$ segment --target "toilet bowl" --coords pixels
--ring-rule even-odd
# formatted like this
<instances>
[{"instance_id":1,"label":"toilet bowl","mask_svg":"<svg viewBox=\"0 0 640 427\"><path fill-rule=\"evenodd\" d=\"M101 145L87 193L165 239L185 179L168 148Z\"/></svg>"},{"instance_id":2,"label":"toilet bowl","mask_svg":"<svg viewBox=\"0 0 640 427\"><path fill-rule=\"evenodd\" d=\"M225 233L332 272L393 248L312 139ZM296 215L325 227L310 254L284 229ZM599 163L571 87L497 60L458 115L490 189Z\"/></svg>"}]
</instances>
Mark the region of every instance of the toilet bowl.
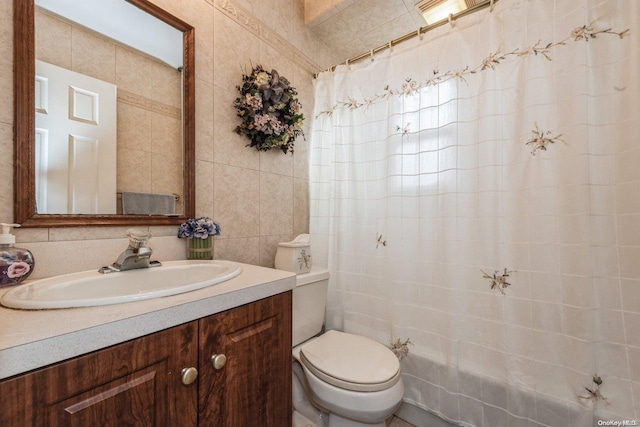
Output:
<instances>
[{"instance_id":1,"label":"toilet bowl","mask_svg":"<svg viewBox=\"0 0 640 427\"><path fill-rule=\"evenodd\" d=\"M336 427L385 426L384 422L400 405L404 392L404 386L401 378L399 361L390 349L379 343L366 337L332 330L320 335L324 318L328 280L328 270L314 267L309 273L297 275L297 285L293 292L293 329L294 427L297 419L304 419L299 424L305 426L310 425Z\"/></svg>"}]
</instances>

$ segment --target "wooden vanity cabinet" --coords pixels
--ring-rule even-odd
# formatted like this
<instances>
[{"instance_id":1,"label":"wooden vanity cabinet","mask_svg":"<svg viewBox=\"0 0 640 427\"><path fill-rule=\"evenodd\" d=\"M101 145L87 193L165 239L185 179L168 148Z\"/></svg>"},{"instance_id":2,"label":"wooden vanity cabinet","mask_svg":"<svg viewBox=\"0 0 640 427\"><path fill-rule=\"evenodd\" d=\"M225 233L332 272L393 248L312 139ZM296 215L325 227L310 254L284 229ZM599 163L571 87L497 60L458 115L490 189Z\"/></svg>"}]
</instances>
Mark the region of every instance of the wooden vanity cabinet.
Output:
<instances>
[{"instance_id":1,"label":"wooden vanity cabinet","mask_svg":"<svg viewBox=\"0 0 640 427\"><path fill-rule=\"evenodd\" d=\"M290 426L292 414L291 387L291 291L85 355L0 382L0 427L102 426L249 426ZM191 385L182 384L182 370L191 367L197 367L198 377ZM211 362L211 354L224 354L227 362L217 370Z\"/></svg>"},{"instance_id":2,"label":"wooden vanity cabinet","mask_svg":"<svg viewBox=\"0 0 640 427\"><path fill-rule=\"evenodd\" d=\"M199 352L201 371L199 386L199 426L248 426L279 427L290 426L292 421L292 368L291 291L206 318L200 319L200 341ZM217 355L224 355L226 363L217 370L213 365ZM219 420L233 420L222 425Z\"/></svg>"},{"instance_id":3,"label":"wooden vanity cabinet","mask_svg":"<svg viewBox=\"0 0 640 427\"><path fill-rule=\"evenodd\" d=\"M168 425L197 426L197 388L185 387L180 380L180 372L184 366L197 366L197 322L189 323L82 356L5 381L0 384L0 426L61 426L151 426Z\"/></svg>"}]
</instances>

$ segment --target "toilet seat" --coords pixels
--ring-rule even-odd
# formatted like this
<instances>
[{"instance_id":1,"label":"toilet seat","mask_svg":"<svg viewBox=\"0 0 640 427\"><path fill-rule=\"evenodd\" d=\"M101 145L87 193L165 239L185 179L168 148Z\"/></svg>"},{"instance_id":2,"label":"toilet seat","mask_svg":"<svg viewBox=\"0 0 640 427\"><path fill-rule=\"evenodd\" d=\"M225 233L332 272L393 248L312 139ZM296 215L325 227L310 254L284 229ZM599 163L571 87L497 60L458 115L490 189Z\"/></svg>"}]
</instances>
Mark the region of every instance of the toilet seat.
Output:
<instances>
[{"instance_id":1,"label":"toilet seat","mask_svg":"<svg viewBox=\"0 0 640 427\"><path fill-rule=\"evenodd\" d=\"M327 383L346 390L371 392L385 390L397 383L400 378L400 366L397 357L388 348L377 342L365 337L332 330L303 345L300 350L300 362L315 375Z\"/></svg>"}]
</instances>

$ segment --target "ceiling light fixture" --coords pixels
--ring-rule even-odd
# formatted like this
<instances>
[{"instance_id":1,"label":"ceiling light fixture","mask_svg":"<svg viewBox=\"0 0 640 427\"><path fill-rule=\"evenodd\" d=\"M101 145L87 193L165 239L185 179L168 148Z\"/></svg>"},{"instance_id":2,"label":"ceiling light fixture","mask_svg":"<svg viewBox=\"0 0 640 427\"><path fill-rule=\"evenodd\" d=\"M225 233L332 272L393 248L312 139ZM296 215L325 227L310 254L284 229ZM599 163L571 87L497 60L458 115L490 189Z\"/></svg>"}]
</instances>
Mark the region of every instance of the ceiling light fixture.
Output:
<instances>
[{"instance_id":1,"label":"ceiling light fixture","mask_svg":"<svg viewBox=\"0 0 640 427\"><path fill-rule=\"evenodd\" d=\"M422 15L428 25L431 25L449 17L450 15L454 15L474 6L481 1L475 0L421 0L415 3L415 7Z\"/></svg>"}]
</instances>

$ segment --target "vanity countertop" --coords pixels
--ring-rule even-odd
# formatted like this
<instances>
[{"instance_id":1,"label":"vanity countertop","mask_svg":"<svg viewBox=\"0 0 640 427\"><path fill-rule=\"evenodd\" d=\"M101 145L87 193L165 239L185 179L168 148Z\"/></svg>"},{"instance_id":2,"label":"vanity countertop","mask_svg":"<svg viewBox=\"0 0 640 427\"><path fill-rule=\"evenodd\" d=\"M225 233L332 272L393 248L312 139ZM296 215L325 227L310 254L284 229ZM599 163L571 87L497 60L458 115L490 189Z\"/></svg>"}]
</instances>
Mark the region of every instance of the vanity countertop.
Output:
<instances>
[{"instance_id":1,"label":"vanity countertop","mask_svg":"<svg viewBox=\"0 0 640 427\"><path fill-rule=\"evenodd\" d=\"M295 273L239 263L243 270L242 274L225 282L198 290L172 296L127 303L93 307L33 311L17 310L0 307L0 380L70 358L136 338L217 313L290 290L295 287Z\"/></svg>"}]
</instances>

